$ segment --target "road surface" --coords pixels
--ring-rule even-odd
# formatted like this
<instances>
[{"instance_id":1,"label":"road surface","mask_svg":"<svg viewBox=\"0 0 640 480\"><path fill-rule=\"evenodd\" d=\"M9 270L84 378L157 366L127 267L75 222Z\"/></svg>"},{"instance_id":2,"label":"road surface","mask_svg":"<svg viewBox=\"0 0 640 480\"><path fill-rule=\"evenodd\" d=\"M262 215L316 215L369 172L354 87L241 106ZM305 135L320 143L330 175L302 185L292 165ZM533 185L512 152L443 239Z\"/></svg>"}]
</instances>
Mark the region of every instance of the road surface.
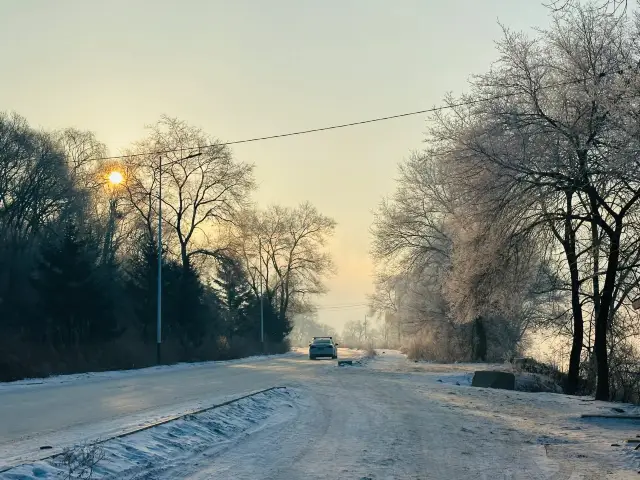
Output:
<instances>
[{"instance_id":1,"label":"road surface","mask_svg":"<svg viewBox=\"0 0 640 480\"><path fill-rule=\"evenodd\" d=\"M322 360L311 362L302 354L290 356L234 362L212 362L191 366L145 370L138 375L134 370L113 376L100 374L77 378L65 383L55 381L22 385L0 384L0 468L50 454L49 450L40 450L44 446L60 447L112 436L147 422L158 420L192 409L217 403L254 391L305 379L328 364ZM341 359L355 355L351 350L339 349Z\"/></svg>"},{"instance_id":2,"label":"road surface","mask_svg":"<svg viewBox=\"0 0 640 480\"><path fill-rule=\"evenodd\" d=\"M157 416L192 405L276 385L286 385L297 396L286 412L252 421L250 430L205 449L172 451L149 467L154 471L137 478L162 479L357 479L475 479L508 480L523 479L584 480L637 478L638 458L633 450L610 446L632 436L635 425L583 422L578 413L608 408L612 405L556 395L479 389L465 386L473 366L440 366L413 364L396 352L386 352L362 367L336 367L335 362L310 361L303 355L228 365L207 365L180 371L168 371L128 377L46 386L36 386L0 392L0 433L4 458L30 444L40 446L44 441L77 438L78 432L100 436L134 423L138 417Z\"/></svg>"}]
</instances>

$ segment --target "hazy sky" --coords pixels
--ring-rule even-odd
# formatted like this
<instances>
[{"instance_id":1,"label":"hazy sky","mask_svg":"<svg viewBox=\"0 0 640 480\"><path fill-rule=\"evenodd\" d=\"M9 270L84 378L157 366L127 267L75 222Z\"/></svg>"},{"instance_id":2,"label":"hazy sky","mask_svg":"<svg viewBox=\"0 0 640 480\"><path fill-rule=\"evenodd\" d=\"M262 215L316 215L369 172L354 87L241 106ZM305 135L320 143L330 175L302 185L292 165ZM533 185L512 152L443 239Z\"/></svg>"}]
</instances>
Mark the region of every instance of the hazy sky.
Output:
<instances>
[{"instance_id":1,"label":"hazy sky","mask_svg":"<svg viewBox=\"0 0 640 480\"><path fill-rule=\"evenodd\" d=\"M484 72L496 58L494 43L502 34L498 22L517 29L548 25L548 11L536 0L57 0L0 0L0 110L13 110L27 117L32 125L51 129L71 126L94 131L114 155L144 135L144 125L155 122L162 113L181 118L226 141L307 129L424 109L439 105L445 92L462 93L471 74ZM259 202L292 205L308 200L339 222L332 249L339 273L330 282L331 292L320 301L326 306L364 303L372 288L372 265L368 255L372 212L383 196L392 192L397 163L421 145L426 118L418 116L340 130L236 146L235 157L255 164L259 188L254 197ZM320 320L338 327L346 320L364 316L365 307L320 310Z\"/></svg>"}]
</instances>

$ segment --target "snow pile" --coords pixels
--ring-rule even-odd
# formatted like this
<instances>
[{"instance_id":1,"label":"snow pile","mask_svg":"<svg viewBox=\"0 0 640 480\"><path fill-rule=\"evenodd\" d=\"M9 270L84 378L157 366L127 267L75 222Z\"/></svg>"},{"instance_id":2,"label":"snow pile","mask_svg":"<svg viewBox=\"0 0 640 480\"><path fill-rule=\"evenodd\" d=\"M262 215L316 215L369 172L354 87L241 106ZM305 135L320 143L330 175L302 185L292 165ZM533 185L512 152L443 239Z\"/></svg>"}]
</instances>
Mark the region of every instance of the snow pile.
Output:
<instances>
[{"instance_id":1,"label":"snow pile","mask_svg":"<svg viewBox=\"0 0 640 480\"><path fill-rule=\"evenodd\" d=\"M0 474L0 480L27 480L65 478L69 473L70 465L81 463L82 458L100 460L92 469L92 479L109 479L134 478L138 475L158 474L195 457L205 451L210 454L224 450L243 438L267 426L287 421L297 415L296 401L299 395L290 389L278 388L251 396L201 413L188 415L180 419L120 438L115 438L94 446L78 446L73 452L33 464L19 466ZM77 464L73 478L79 477L81 468Z\"/></svg>"}]
</instances>

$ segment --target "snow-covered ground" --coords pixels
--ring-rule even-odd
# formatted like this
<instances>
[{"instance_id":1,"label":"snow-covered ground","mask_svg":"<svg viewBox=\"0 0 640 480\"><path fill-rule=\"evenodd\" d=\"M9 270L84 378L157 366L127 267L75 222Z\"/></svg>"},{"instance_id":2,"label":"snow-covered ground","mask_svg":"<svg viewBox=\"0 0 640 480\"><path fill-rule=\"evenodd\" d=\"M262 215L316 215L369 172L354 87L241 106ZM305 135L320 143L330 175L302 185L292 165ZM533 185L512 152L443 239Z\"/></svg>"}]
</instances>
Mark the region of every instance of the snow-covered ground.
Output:
<instances>
[{"instance_id":1,"label":"snow-covered ground","mask_svg":"<svg viewBox=\"0 0 640 480\"><path fill-rule=\"evenodd\" d=\"M286 354L229 361L155 367L138 370L94 373L53 377L34 381L24 381L0 384L0 469L37 459L62 451L67 446L122 434L153 423L216 404L256 391L285 384L320 368L325 362L309 362L301 352L291 352ZM356 352L340 348L340 356L358 355ZM47 446L53 447L46 450L40 449Z\"/></svg>"},{"instance_id":2,"label":"snow-covered ground","mask_svg":"<svg viewBox=\"0 0 640 480\"><path fill-rule=\"evenodd\" d=\"M91 478L100 479L173 478L174 470L197 467L202 460L231 448L243 439L265 428L294 419L298 415L294 405L296 393L287 389L273 389L227 405L183 418L123 437L109 440L94 446L83 445L67 454L38 462L22 465L0 474L0 478L28 480L63 478L70 474L74 478L91 474ZM87 461L82 461L82 454Z\"/></svg>"},{"instance_id":3,"label":"snow-covered ground","mask_svg":"<svg viewBox=\"0 0 640 480\"><path fill-rule=\"evenodd\" d=\"M26 379L12 382L0 382L0 391L12 390L37 385L58 385L75 383L80 382L85 383L93 381L100 381L118 379L125 379L131 377L139 377L145 375L152 375L164 372L168 372L177 373L185 370L218 366L231 365L256 362L285 357L294 355L296 353L293 349L291 352L283 354L265 355L254 356L231 360L187 363L181 363L170 365L163 365L137 369L115 371L93 372L74 374L53 376L45 378Z\"/></svg>"},{"instance_id":4,"label":"snow-covered ground","mask_svg":"<svg viewBox=\"0 0 640 480\"><path fill-rule=\"evenodd\" d=\"M640 455L624 442L640 434L640 423L620 420L593 420L579 418L582 413L614 413L613 407L635 414L635 407L560 395L493 390L470 387L471 372L479 366L466 364L448 365L409 362L395 351L380 351L378 356L359 367L337 367L335 361L308 361L301 352L285 358L221 368L232 372L250 370L243 381L252 381L265 376L288 388L276 390L103 444L106 456L93 478L126 479L330 479L489 479L493 480L538 479L569 480L638 478ZM0 478L23 479L45 478L55 472L55 464L47 462L15 469ZM186 385L195 380L187 375Z\"/></svg>"}]
</instances>

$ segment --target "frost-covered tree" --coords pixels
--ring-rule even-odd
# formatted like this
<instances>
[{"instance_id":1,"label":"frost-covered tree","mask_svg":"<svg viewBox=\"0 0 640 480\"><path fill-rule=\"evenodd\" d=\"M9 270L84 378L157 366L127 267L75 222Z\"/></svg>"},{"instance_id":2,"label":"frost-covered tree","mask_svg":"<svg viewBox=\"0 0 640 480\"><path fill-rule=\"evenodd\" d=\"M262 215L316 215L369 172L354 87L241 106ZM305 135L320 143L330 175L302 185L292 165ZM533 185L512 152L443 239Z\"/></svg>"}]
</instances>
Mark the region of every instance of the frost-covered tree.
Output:
<instances>
[{"instance_id":1,"label":"frost-covered tree","mask_svg":"<svg viewBox=\"0 0 640 480\"><path fill-rule=\"evenodd\" d=\"M594 352L598 368L597 398L608 399L607 335L611 328L619 275L628 265L623 252L631 252L630 246L636 244L638 231L633 228L640 200L637 166L638 131L637 127L638 53L634 39L636 34L623 16L604 16L593 6L575 6L554 19L552 27L533 38L506 30L503 41L499 43L500 58L490 72L475 79L471 93L463 98L468 107L451 106L451 112L437 116L437 128L431 131L433 143L453 162L471 163L467 174L481 172L499 178L507 199L525 199L523 214L533 222L546 225L565 252L566 268L570 273L574 337L569 376L575 382L584 341L583 313L584 267L579 262L586 244L596 269L588 274L598 285L591 306L594 310Z\"/></svg>"}]
</instances>

